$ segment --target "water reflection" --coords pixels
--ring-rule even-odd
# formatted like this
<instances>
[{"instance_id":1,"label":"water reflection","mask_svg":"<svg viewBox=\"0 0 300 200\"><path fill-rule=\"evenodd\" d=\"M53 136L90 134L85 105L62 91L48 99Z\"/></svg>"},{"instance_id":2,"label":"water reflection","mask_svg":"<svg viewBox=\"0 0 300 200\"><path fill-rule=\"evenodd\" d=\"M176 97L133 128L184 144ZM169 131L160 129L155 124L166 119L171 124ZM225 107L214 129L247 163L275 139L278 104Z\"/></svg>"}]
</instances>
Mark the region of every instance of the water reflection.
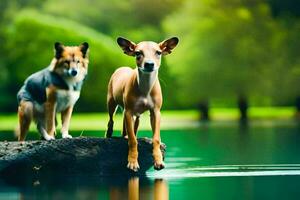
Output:
<instances>
[{"instance_id":1,"label":"water reflection","mask_svg":"<svg viewBox=\"0 0 300 200\"><path fill-rule=\"evenodd\" d=\"M35 180L34 182L20 185L11 185L0 183L0 200L2 195L5 190L5 196L11 199L29 200L36 199L53 199L57 200L64 199L86 199L91 200L96 199L127 200L151 199L160 200L165 200L169 199L169 192L168 183L162 179L153 179L151 180L146 177L131 177L127 178L121 177L84 177L70 178L61 177L59 181L57 178L55 183L51 181L47 182L46 180L40 180L38 185Z\"/></svg>"},{"instance_id":2,"label":"water reflection","mask_svg":"<svg viewBox=\"0 0 300 200\"><path fill-rule=\"evenodd\" d=\"M281 126L273 121L267 122L250 122L248 127L239 126L235 123L234 125L217 126L208 123L208 127L186 130L174 130L162 131L162 140L167 146L166 162L167 166L163 171L148 171L145 177L68 177L63 177L43 179L39 177L27 184L5 183L0 183L0 199L34 199L147 199L198 199L200 194L202 199L284 199L291 196L299 197L300 175L300 126L291 126L285 123ZM138 134L142 137L149 136L150 132L142 131ZM99 132L88 132L91 136Z\"/></svg>"},{"instance_id":3,"label":"water reflection","mask_svg":"<svg viewBox=\"0 0 300 200\"><path fill-rule=\"evenodd\" d=\"M168 185L166 181L162 179L155 179L153 184L149 184L145 185L144 182L140 183L140 178L138 177L133 177L128 180L127 190L123 187L117 186L116 188L115 186L110 188L110 199L113 200L126 199L126 198L130 200L149 199L160 200L168 200L169 198L169 192Z\"/></svg>"}]
</instances>

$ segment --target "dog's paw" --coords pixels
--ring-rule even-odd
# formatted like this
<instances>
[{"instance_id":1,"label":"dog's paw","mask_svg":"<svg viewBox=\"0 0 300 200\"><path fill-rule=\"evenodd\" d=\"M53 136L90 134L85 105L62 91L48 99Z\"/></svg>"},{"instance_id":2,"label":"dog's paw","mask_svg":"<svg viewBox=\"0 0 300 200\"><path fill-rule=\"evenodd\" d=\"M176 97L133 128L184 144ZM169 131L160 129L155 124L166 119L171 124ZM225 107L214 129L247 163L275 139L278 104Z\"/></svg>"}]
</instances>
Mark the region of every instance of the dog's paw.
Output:
<instances>
[{"instance_id":1,"label":"dog's paw","mask_svg":"<svg viewBox=\"0 0 300 200\"><path fill-rule=\"evenodd\" d=\"M165 165L163 161L157 162L158 161L154 162L154 169L156 170L160 170L165 168Z\"/></svg>"},{"instance_id":2,"label":"dog's paw","mask_svg":"<svg viewBox=\"0 0 300 200\"><path fill-rule=\"evenodd\" d=\"M71 135L67 133L68 134L62 134L62 138L72 138L72 136Z\"/></svg>"},{"instance_id":3,"label":"dog's paw","mask_svg":"<svg viewBox=\"0 0 300 200\"><path fill-rule=\"evenodd\" d=\"M127 167L129 169L135 172L137 172L139 169L140 168L138 162L136 161L129 161Z\"/></svg>"},{"instance_id":4,"label":"dog's paw","mask_svg":"<svg viewBox=\"0 0 300 200\"><path fill-rule=\"evenodd\" d=\"M43 138L48 141L53 140L55 140L55 137L53 136L47 135L49 134L45 134L44 133Z\"/></svg>"}]
</instances>

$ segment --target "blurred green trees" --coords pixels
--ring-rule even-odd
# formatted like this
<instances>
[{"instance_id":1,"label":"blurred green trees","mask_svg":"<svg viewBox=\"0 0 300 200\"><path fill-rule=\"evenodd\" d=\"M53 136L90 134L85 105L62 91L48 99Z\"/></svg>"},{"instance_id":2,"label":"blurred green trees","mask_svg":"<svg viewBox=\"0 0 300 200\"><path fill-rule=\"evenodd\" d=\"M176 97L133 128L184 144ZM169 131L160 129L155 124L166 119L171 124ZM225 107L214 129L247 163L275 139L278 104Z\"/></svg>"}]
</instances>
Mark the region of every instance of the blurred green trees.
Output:
<instances>
[{"instance_id":1,"label":"blurred green trees","mask_svg":"<svg viewBox=\"0 0 300 200\"><path fill-rule=\"evenodd\" d=\"M202 1L193 0L186 1L182 10L169 16L164 25L166 32L176 32L182 40L181 47L174 52L174 56L170 61L171 70L178 78L178 84L180 88L176 98L180 101L180 105L191 107L201 100L210 99L216 105L235 105L237 96L245 96L249 98L252 105L292 105L295 99L300 93L297 83L299 79L299 58L294 54L300 50L298 37L299 31L299 20L279 19L274 19L269 3L262 1L252 1L232 0L220 1L212 0ZM191 96L188 100L185 96Z\"/></svg>"},{"instance_id":2,"label":"blurred green trees","mask_svg":"<svg viewBox=\"0 0 300 200\"><path fill-rule=\"evenodd\" d=\"M160 78L164 96L164 109L171 109L192 108L201 101L209 99L211 106L231 106L235 104L237 96L243 95L249 99L252 105L292 105L296 97L300 94L300 90L297 84L300 80L300 60L298 54L300 50L300 24L298 12L288 3L281 3L276 0L267 1L217 0L156 0L152 1L140 0L121 1L117 0L79 0L75 1L67 0L63 1L53 0L40 1L36 0L2 0L0 4L0 46L0 90L2 94L0 98L0 112L16 110L16 94L26 77L36 71L48 66L53 56L53 45L57 40L69 45L77 45L84 41L90 42L90 63L89 74L76 109L80 111L106 111L106 89L109 77L116 67L127 65L134 67L134 58L124 55L115 42L115 38L120 35L128 38L136 42L143 40L153 40L158 42L170 36L179 36L180 42L172 54L163 59L163 64L160 74Z\"/></svg>"}]
</instances>

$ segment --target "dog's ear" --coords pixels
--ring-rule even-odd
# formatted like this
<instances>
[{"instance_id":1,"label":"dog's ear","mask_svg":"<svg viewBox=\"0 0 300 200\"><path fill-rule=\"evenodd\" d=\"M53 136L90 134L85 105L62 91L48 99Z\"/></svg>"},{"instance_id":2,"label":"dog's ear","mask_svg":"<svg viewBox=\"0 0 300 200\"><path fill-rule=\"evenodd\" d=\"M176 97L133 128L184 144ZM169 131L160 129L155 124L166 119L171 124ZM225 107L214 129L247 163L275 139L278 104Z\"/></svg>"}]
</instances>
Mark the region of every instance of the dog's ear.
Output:
<instances>
[{"instance_id":1,"label":"dog's ear","mask_svg":"<svg viewBox=\"0 0 300 200\"><path fill-rule=\"evenodd\" d=\"M117 40L118 45L123 49L124 53L130 56L134 56L135 54L135 52L136 44L132 42L131 41L121 37L118 37Z\"/></svg>"},{"instance_id":2,"label":"dog's ear","mask_svg":"<svg viewBox=\"0 0 300 200\"><path fill-rule=\"evenodd\" d=\"M87 42L83 42L79 47L83 55L83 59L84 58L88 57L89 44Z\"/></svg>"},{"instance_id":3,"label":"dog's ear","mask_svg":"<svg viewBox=\"0 0 300 200\"><path fill-rule=\"evenodd\" d=\"M58 42L55 42L54 46L55 52L55 58L58 59L62 56L62 52L64 51L64 45Z\"/></svg>"},{"instance_id":4,"label":"dog's ear","mask_svg":"<svg viewBox=\"0 0 300 200\"><path fill-rule=\"evenodd\" d=\"M159 44L160 47L162 51L162 54L165 55L170 54L172 51L177 45L179 41L180 40L176 37L172 37L172 38L165 40L160 43Z\"/></svg>"}]
</instances>

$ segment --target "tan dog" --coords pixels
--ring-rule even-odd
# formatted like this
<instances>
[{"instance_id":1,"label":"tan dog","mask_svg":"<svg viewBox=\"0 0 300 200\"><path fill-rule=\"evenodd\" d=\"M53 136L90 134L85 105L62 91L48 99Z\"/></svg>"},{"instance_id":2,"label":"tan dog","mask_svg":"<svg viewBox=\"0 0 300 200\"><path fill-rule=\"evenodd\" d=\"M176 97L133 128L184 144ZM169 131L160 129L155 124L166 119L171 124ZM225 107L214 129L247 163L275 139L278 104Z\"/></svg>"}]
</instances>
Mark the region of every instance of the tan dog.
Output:
<instances>
[{"instance_id":1,"label":"tan dog","mask_svg":"<svg viewBox=\"0 0 300 200\"><path fill-rule=\"evenodd\" d=\"M61 132L63 138L72 138L69 134L69 125L74 105L80 96L80 92L84 79L87 74L88 66L88 51L89 47L88 43L83 43L79 46L64 46L59 43L55 43L55 55L49 67L35 73L28 77L19 92L17 96L19 104L18 112L19 120L19 126L16 133L19 141L24 141L32 119L36 122L38 131L39 131L44 139L49 140L55 139L56 122L56 113L61 112L62 126Z\"/></svg>"},{"instance_id":2,"label":"tan dog","mask_svg":"<svg viewBox=\"0 0 300 200\"><path fill-rule=\"evenodd\" d=\"M139 118L142 113L148 110L150 111L151 126L153 133L153 148L154 168L158 170L163 169L164 165L162 155L160 148L161 139L160 136L160 111L162 104L162 94L160 84L158 78L158 72L161 62L161 55L166 55L171 53L178 43L178 38L174 37L166 40L158 44L150 41L146 41L136 44L126 39L119 37L117 41L119 45L123 50L125 54L136 57L137 66L135 70L128 67L121 67L114 72L110 80L108 87L108 93L107 100L109 115L108 129L105 137L111 137L113 132L113 115L118 104L124 108L123 129L123 137L128 136L128 143L129 147L128 158L128 168L136 172L139 169L137 143L136 135L139 124Z\"/></svg>"}]
</instances>

